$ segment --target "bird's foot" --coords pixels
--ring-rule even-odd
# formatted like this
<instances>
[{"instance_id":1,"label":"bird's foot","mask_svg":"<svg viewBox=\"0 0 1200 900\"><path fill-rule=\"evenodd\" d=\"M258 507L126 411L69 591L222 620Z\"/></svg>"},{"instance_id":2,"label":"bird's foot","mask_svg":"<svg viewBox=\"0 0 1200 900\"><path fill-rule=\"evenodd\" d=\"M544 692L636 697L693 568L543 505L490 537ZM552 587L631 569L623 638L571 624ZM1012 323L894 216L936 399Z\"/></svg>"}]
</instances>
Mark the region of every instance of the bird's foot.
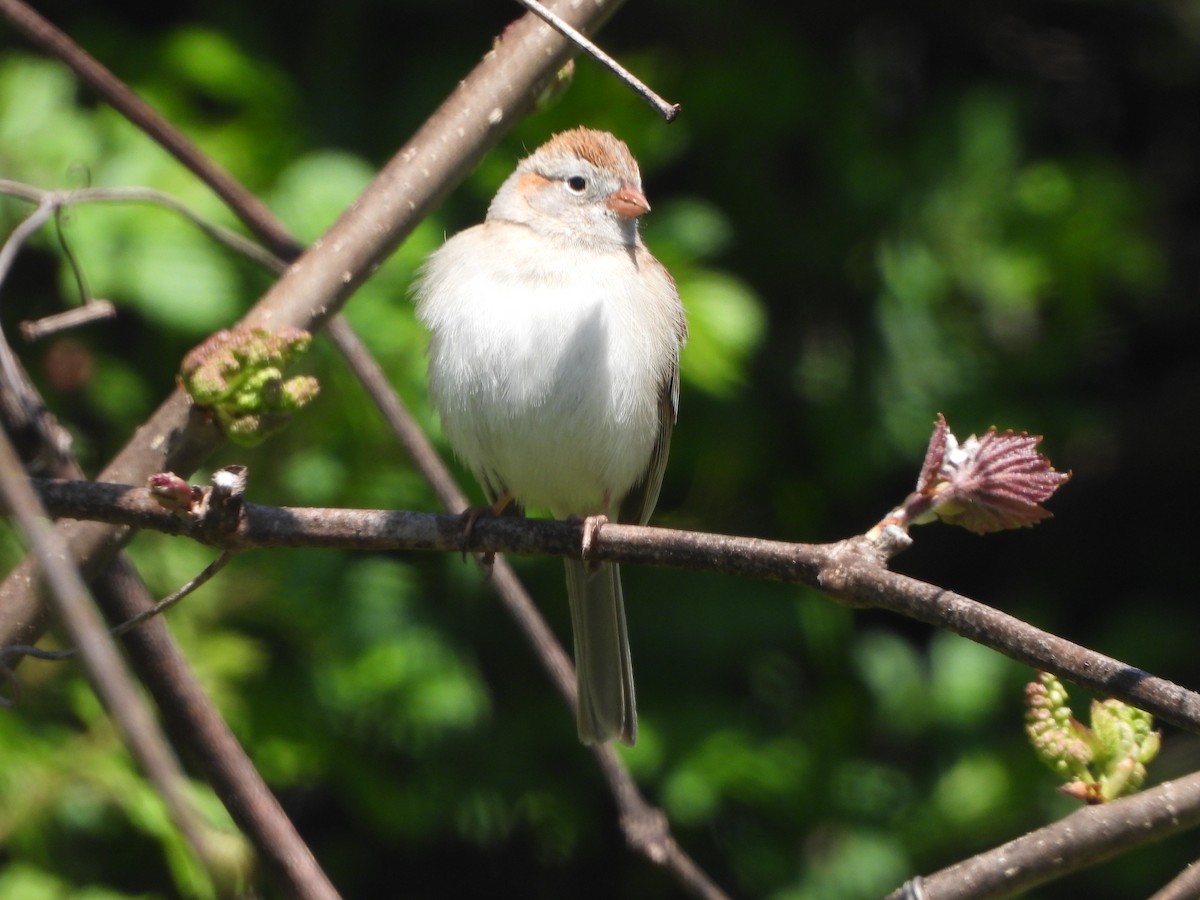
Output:
<instances>
[{"instance_id":1,"label":"bird's foot","mask_svg":"<svg viewBox=\"0 0 1200 900\"><path fill-rule=\"evenodd\" d=\"M608 515L598 514L585 517L579 520L582 526L581 555L584 561L588 562L589 571L594 573L602 563L590 559L597 542L601 528L609 522Z\"/></svg>"},{"instance_id":2,"label":"bird's foot","mask_svg":"<svg viewBox=\"0 0 1200 900\"><path fill-rule=\"evenodd\" d=\"M512 494L506 490L492 504L468 507L462 514L463 522L460 544L461 550L464 560L471 549L471 541L476 524L483 517L498 517L512 500ZM494 562L495 554L492 550L480 554L480 561L489 571Z\"/></svg>"}]
</instances>

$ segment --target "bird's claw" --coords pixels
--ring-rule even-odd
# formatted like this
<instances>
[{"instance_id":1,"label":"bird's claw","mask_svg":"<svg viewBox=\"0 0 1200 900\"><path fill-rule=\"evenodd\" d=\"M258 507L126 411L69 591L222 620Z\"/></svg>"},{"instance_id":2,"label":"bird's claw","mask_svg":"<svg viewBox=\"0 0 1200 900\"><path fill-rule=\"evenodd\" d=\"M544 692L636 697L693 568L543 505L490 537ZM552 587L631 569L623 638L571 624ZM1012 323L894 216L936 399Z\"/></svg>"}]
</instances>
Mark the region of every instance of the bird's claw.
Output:
<instances>
[{"instance_id":1,"label":"bird's claw","mask_svg":"<svg viewBox=\"0 0 1200 900\"><path fill-rule=\"evenodd\" d=\"M602 527L610 521L605 514L586 516L582 521L581 555L583 559L589 563L589 569L593 572L599 567L599 563L590 559Z\"/></svg>"},{"instance_id":2,"label":"bird's claw","mask_svg":"<svg viewBox=\"0 0 1200 900\"><path fill-rule=\"evenodd\" d=\"M512 500L511 492L506 491L492 503L487 505L468 507L463 513L463 523L461 535L460 547L464 560L471 549L470 545L474 529L478 521L485 516L492 517L498 517ZM494 551L487 551L480 554L480 561L490 571L496 557Z\"/></svg>"}]
</instances>

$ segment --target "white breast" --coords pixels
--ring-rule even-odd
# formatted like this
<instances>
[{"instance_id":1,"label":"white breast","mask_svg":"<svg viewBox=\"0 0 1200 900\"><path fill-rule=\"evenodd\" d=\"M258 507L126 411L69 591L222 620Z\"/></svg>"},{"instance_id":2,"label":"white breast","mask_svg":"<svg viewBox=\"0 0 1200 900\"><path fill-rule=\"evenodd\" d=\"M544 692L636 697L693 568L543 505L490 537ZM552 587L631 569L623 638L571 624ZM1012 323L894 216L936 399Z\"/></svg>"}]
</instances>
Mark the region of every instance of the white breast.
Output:
<instances>
[{"instance_id":1,"label":"white breast","mask_svg":"<svg viewBox=\"0 0 1200 900\"><path fill-rule=\"evenodd\" d=\"M497 491L507 488L525 505L548 508L556 516L602 512L606 494L613 509L645 472L659 429L659 396L679 353L671 317L656 314L647 292L674 289L658 264L638 268L633 251L587 252L546 242L523 227L492 222L458 234L430 258L417 289L419 315L433 334L429 352L431 397L441 413L444 431L455 451L480 481Z\"/></svg>"}]
</instances>

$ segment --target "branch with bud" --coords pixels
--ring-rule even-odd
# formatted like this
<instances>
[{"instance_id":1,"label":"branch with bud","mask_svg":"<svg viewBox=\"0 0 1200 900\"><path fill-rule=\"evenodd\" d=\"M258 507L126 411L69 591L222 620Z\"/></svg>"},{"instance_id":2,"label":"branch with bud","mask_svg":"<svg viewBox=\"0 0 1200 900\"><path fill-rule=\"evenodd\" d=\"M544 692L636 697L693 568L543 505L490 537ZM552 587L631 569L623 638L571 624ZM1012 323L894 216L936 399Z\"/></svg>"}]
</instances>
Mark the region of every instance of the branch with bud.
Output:
<instances>
[{"instance_id":1,"label":"branch with bud","mask_svg":"<svg viewBox=\"0 0 1200 900\"><path fill-rule=\"evenodd\" d=\"M973 435L960 442L949 428L943 415L939 414L915 490L867 534L874 539L890 528L907 532L909 526L928 523L938 519L979 534L1032 525L1052 515L1042 505L1071 475L1054 470L1048 458L1035 449L1042 438L1021 432L989 430L981 437Z\"/></svg>"}]
</instances>

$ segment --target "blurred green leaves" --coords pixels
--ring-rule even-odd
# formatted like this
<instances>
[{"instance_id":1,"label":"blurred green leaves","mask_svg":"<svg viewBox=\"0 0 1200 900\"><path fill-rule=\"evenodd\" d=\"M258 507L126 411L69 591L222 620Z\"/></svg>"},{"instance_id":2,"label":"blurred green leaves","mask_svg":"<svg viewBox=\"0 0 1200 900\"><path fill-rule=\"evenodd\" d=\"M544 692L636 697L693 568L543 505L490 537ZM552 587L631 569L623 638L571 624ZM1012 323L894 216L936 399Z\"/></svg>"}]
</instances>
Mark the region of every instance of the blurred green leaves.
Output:
<instances>
[{"instance_id":1,"label":"blurred green leaves","mask_svg":"<svg viewBox=\"0 0 1200 900\"><path fill-rule=\"evenodd\" d=\"M349 202L366 187L374 173L364 160L344 152L318 151L301 158L283 170L273 188L271 198L272 209L299 240L308 243L320 236L346 208Z\"/></svg>"},{"instance_id":2,"label":"blurred green leaves","mask_svg":"<svg viewBox=\"0 0 1200 900\"><path fill-rule=\"evenodd\" d=\"M720 396L727 396L743 384L747 359L756 348L765 326L765 319L756 297L739 280L714 272L684 273L679 283L681 294L687 297L690 337L686 352L688 359L683 368L688 381L705 391Z\"/></svg>"},{"instance_id":3,"label":"blurred green leaves","mask_svg":"<svg viewBox=\"0 0 1200 900\"><path fill-rule=\"evenodd\" d=\"M59 64L22 54L9 52L0 57L0 108L5 112L0 118L0 171L10 178L20 178L42 187L57 187L67 180L73 167L82 161L97 158L101 152L101 138L95 125L94 114L75 105L76 85L70 73Z\"/></svg>"},{"instance_id":4,"label":"blurred green leaves","mask_svg":"<svg viewBox=\"0 0 1200 900\"><path fill-rule=\"evenodd\" d=\"M740 731L720 731L711 735L686 755L686 759L676 766L665 787L665 799L668 815L684 824L697 824L714 818L723 802L761 805L794 796L813 775L810 755L802 743L791 741L752 742L750 736Z\"/></svg>"},{"instance_id":5,"label":"blurred green leaves","mask_svg":"<svg viewBox=\"0 0 1200 900\"><path fill-rule=\"evenodd\" d=\"M386 560L367 560L354 564L347 574L346 589L354 604L333 609L345 639L330 647L315 683L317 700L350 731L362 730L418 751L454 732L471 728L488 710L487 692L474 668L437 631L423 624L408 570Z\"/></svg>"},{"instance_id":6,"label":"blurred green leaves","mask_svg":"<svg viewBox=\"0 0 1200 900\"><path fill-rule=\"evenodd\" d=\"M947 408L962 396L989 390L989 384L1011 377L1010 363L1043 347L1059 347L1061 334L1092 328L1111 295L1145 297L1162 284L1165 263L1148 228L1148 200L1115 165L1093 158L1032 158L1022 142L1023 105L1016 95L993 88L965 92L950 109L947 123L933 118L917 137L914 174L896 201L902 217L888 226L876 244L880 288L876 320L886 354L876 370L878 410L887 431L899 447L910 447L917 438L923 411ZM1058 350L1052 364L1063 368L1072 363Z\"/></svg>"},{"instance_id":7,"label":"blurred green leaves","mask_svg":"<svg viewBox=\"0 0 1200 900\"><path fill-rule=\"evenodd\" d=\"M701 261L719 254L727 248L732 238L732 227L724 213L711 204L691 197L654 209L647 227L646 240L651 249L670 270L685 301L689 327L689 339L681 365L682 379L703 391L727 399L743 386L748 362L760 344L767 321L762 302L745 281L726 271L702 265Z\"/></svg>"},{"instance_id":8,"label":"blurred green leaves","mask_svg":"<svg viewBox=\"0 0 1200 900\"><path fill-rule=\"evenodd\" d=\"M137 771L86 683L76 678L64 686L60 677L55 685L43 684L36 708L41 714L33 722L10 715L0 716L0 743L6 764L0 768L0 842L17 862L0 874L0 897L76 895L68 885L94 867L93 857L110 860L113 875L134 865L157 871L160 863L136 860L137 855L163 858L179 896L191 898L215 898L219 893L179 835L158 794ZM207 838L228 844L235 856L246 852L227 814L204 785L189 791L208 822L204 824ZM49 697L62 701L75 721L74 727L53 721L53 709L44 702ZM61 853L63 839L75 846L75 858L64 858ZM100 892L96 896L128 896L119 892Z\"/></svg>"}]
</instances>

